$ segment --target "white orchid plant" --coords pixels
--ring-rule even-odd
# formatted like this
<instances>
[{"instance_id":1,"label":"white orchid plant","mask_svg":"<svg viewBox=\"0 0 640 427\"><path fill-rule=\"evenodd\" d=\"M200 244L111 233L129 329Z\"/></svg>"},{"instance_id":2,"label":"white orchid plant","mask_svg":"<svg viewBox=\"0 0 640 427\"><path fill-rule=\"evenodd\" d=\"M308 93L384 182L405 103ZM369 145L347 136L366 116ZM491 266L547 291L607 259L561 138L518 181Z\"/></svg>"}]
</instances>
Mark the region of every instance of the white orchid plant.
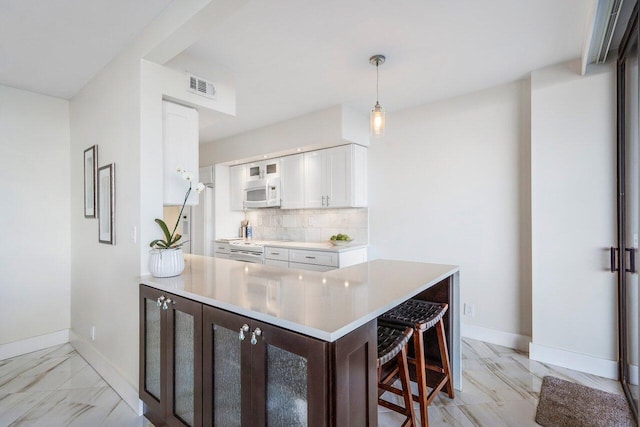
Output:
<instances>
[{"instance_id":1,"label":"white orchid plant","mask_svg":"<svg viewBox=\"0 0 640 427\"><path fill-rule=\"evenodd\" d=\"M164 239L158 239L154 240L150 243L150 247L160 249L171 249L180 248L185 242L180 242L182 235L176 233L185 206L192 189L199 194L204 190L205 186L200 181L193 189L193 181L194 177L193 173L186 170L179 166L176 170L182 177L185 180L189 183L189 187L187 191L179 214L175 225L172 232L170 234L166 223L161 219L156 218L155 221L160 227L164 235Z\"/></svg>"}]
</instances>

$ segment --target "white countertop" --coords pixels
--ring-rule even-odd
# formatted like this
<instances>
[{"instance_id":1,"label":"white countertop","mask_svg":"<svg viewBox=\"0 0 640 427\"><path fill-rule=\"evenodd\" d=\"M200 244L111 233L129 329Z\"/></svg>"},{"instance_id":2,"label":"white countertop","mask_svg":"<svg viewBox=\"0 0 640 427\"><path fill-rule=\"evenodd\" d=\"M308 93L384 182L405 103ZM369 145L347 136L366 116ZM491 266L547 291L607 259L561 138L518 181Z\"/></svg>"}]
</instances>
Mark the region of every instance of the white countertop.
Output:
<instances>
[{"instance_id":1,"label":"white countertop","mask_svg":"<svg viewBox=\"0 0 640 427\"><path fill-rule=\"evenodd\" d=\"M185 255L185 269L182 275L171 278L155 278L149 275L140 277L140 283L184 297L326 341L332 342L370 321L405 300L419 293L458 271L458 266L390 260L376 260L341 269L324 272L319 272L275 267L193 255Z\"/></svg>"}]
</instances>

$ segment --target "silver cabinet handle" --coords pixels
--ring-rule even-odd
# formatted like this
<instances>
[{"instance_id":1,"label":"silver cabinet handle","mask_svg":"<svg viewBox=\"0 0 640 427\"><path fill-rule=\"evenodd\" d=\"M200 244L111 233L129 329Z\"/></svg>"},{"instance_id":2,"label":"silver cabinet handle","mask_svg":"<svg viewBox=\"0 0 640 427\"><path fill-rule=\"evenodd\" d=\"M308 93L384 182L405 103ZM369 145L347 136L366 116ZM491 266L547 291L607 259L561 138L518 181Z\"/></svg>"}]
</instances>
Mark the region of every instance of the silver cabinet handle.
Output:
<instances>
[{"instance_id":1,"label":"silver cabinet handle","mask_svg":"<svg viewBox=\"0 0 640 427\"><path fill-rule=\"evenodd\" d=\"M165 299L165 298L163 295L159 297L156 302L157 303L157 307L161 307L162 304Z\"/></svg>"},{"instance_id":2,"label":"silver cabinet handle","mask_svg":"<svg viewBox=\"0 0 640 427\"><path fill-rule=\"evenodd\" d=\"M325 196L322 196L322 206L325 206Z\"/></svg>"},{"instance_id":3,"label":"silver cabinet handle","mask_svg":"<svg viewBox=\"0 0 640 427\"><path fill-rule=\"evenodd\" d=\"M316 257L314 256L305 256L306 259L316 259Z\"/></svg>"},{"instance_id":4,"label":"silver cabinet handle","mask_svg":"<svg viewBox=\"0 0 640 427\"><path fill-rule=\"evenodd\" d=\"M164 310L168 310L169 308L169 304L171 304L175 305L176 303L169 298L165 299L162 305L162 309Z\"/></svg>"},{"instance_id":5,"label":"silver cabinet handle","mask_svg":"<svg viewBox=\"0 0 640 427\"><path fill-rule=\"evenodd\" d=\"M276 256L281 254L277 252L272 252L271 254Z\"/></svg>"},{"instance_id":6,"label":"silver cabinet handle","mask_svg":"<svg viewBox=\"0 0 640 427\"><path fill-rule=\"evenodd\" d=\"M326 205L328 208L329 204L329 197L327 194L326 199Z\"/></svg>"},{"instance_id":7,"label":"silver cabinet handle","mask_svg":"<svg viewBox=\"0 0 640 427\"><path fill-rule=\"evenodd\" d=\"M249 327L247 324L243 324L243 325L240 329L239 336L239 340L241 340L241 341L245 339L245 332L247 332L249 331Z\"/></svg>"},{"instance_id":8,"label":"silver cabinet handle","mask_svg":"<svg viewBox=\"0 0 640 427\"><path fill-rule=\"evenodd\" d=\"M260 328L256 328L252 333L251 342L252 345L256 345L257 343L257 338L255 337L259 336L258 337L262 335L262 332Z\"/></svg>"}]
</instances>

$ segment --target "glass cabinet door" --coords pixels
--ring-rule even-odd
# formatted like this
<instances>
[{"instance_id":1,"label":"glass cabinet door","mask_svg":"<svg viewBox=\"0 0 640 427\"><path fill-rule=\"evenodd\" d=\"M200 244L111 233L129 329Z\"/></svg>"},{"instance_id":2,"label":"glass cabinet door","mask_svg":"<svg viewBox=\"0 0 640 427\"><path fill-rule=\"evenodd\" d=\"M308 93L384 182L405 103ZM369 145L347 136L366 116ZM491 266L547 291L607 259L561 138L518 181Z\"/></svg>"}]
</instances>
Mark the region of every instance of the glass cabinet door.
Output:
<instances>
[{"instance_id":1,"label":"glass cabinet door","mask_svg":"<svg viewBox=\"0 0 640 427\"><path fill-rule=\"evenodd\" d=\"M167 315L167 393L168 409L167 420L169 425L184 426L202 426L202 342L200 338L202 330L202 305L197 302L175 296L169 296Z\"/></svg>"},{"instance_id":2,"label":"glass cabinet door","mask_svg":"<svg viewBox=\"0 0 640 427\"><path fill-rule=\"evenodd\" d=\"M281 426L325 426L327 421L326 395L328 391L325 367L326 361L326 343L289 331L254 321L252 336L257 330L261 331L252 344L252 411L254 415L252 425Z\"/></svg>"},{"instance_id":3,"label":"glass cabinet door","mask_svg":"<svg viewBox=\"0 0 640 427\"><path fill-rule=\"evenodd\" d=\"M203 386L204 399L203 404L203 419L204 425L211 426L238 427L242 425L249 425L250 407L250 330L248 319L225 311L205 306L203 310L203 372L205 380Z\"/></svg>"},{"instance_id":4,"label":"glass cabinet door","mask_svg":"<svg viewBox=\"0 0 640 427\"><path fill-rule=\"evenodd\" d=\"M139 384L140 396L149 410L160 417L162 413L162 401L165 392L161 389L162 380L161 356L163 351L162 340L163 319L160 302L161 292L151 288L140 286L140 379Z\"/></svg>"}]
</instances>

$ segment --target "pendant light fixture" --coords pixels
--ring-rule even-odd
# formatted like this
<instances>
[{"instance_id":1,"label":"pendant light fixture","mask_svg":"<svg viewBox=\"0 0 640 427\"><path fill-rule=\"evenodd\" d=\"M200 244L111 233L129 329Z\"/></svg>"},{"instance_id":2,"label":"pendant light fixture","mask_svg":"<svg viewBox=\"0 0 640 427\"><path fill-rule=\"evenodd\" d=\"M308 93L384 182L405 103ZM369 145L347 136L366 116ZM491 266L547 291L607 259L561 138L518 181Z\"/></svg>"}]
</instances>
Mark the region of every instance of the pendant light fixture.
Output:
<instances>
[{"instance_id":1,"label":"pendant light fixture","mask_svg":"<svg viewBox=\"0 0 640 427\"><path fill-rule=\"evenodd\" d=\"M376 66L376 103L370 114L370 135L375 138L383 137L385 133L385 112L378 102L379 86L379 77L378 66L384 64L386 59L385 56L379 54L371 57L369 60L371 64Z\"/></svg>"}]
</instances>

